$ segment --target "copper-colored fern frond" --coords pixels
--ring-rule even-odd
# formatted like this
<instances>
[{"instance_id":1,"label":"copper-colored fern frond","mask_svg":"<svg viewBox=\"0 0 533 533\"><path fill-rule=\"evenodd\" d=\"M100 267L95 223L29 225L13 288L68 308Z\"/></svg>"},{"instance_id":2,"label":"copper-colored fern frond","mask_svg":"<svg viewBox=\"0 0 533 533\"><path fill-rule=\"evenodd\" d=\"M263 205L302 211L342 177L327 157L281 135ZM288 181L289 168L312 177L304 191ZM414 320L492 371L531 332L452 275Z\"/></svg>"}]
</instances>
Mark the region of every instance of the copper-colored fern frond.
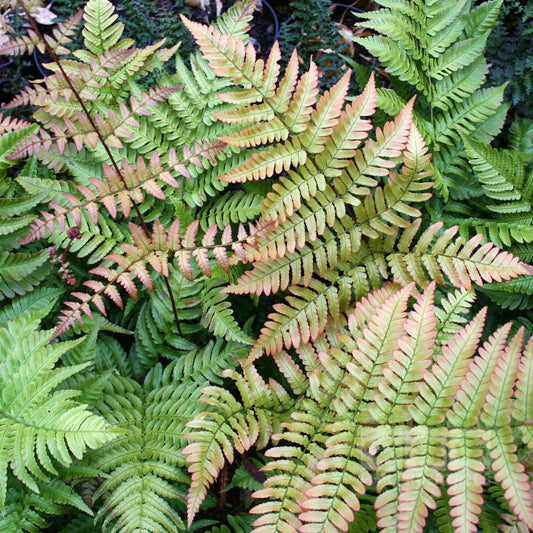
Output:
<instances>
[{"instance_id":1,"label":"copper-colored fern frond","mask_svg":"<svg viewBox=\"0 0 533 533\"><path fill-rule=\"evenodd\" d=\"M0 118L0 135L10 132L17 131L28 127L33 125L32 124L22 119L18 119L12 116L6 116Z\"/></svg>"},{"instance_id":2,"label":"copper-colored fern frond","mask_svg":"<svg viewBox=\"0 0 533 533\"><path fill-rule=\"evenodd\" d=\"M171 147L167 155L167 166L175 173L191 180L192 176L187 166L191 165L199 169L205 168L202 159L207 160L210 164L215 164L217 156L222 152L227 145L224 141L214 140L195 141L192 147L185 145L181 149L183 157L179 157L175 148Z\"/></svg>"},{"instance_id":3,"label":"copper-colored fern frond","mask_svg":"<svg viewBox=\"0 0 533 533\"><path fill-rule=\"evenodd\" d=\"M134 168L125 158L121 161L120 176L113 167L103 164L104 179L93 177L88 179L93 187L81 185L76 186L81 197L74 196L71 192L62 194L70 207L66 207L55 202L49 203L53 213L41 211L42 218L35 219L28 233L20 244L26 244L45 237L47 233L54 235L57 228L64 232L69 221L67 217L71 218L76 226L80 226L83 211L87 212L94 225L98 223L100 206L104 206L113 219L117 217L119 207L125 217L129 217L134 203L141 203L144 199L143 191L161 200L165 200L166 196L157 180L174 187L180 186L169 171L164 170L157 152L153 152L148 165L144 159L139 157Z\"/></svg>"},{"instance_id":4,"label":"copper-colored fern frond","mask_svg":"<svg viewBox=\"0 0 533 533\"><path fill-rule=\"evenodd\" d=\"M116 305L122 308L123 301L117 286L122 287L128 295L136 299L138 294L135 279L150 291L153 286L153 280L149 268L168 278L168 262L174 259L179 270L187 279L192 280L194 276L193 261L204 275L211 277L212 260L225 269L229 268L228 252L243 258L245 244L253 246L268 233L273 223L248 224L248 228L240 224L234 239L230 224L220 232L218 226L214 225L207 229L197 245L199 225L199 221L194 221L185 228L182 235L179 219L173 222L168 231L157 218L153 224L152 234L148 236L142 227L130 222L129 227L133 242L120 245L123 253L112 253L103 259L115 263L117 267L100 266L93 269L89 273L105 279L105 282L94 279L83 282L85 286L91 289L92 293L75 292L71 294L80 301L71 301L64 303L68 309L64 309L58 322L55 337L82 321L82 315L91 316L91 304L95 305L100 312L105 313L104 295L109 297Z\"/></svg>"},{"instance_id":5,"label":"copper-colored fern frond","mask_svg":"<svg viewBox=\"0 0 533 533\"><path fill-rule=\"evenodd\" d=\"M62 110L58 109L48 93L43 96L47 104L42 103L42 110L50 113L54 112L56 116L53 121L46 122L40 130L25 141L10 155L11 159L29 156L33 154L39 155L40 151L49 152L52 147L57 147L58 153L62 154L67 144L71 139L78 151L82 149L85 143L93 149L103 140L110 148L123 148L122 139L132 138L134 129L139 126L136 116L153 114L153 107L179 89L168 87L161 87L156 89L150 89L148 93L142 93L139 99L131 96L129 108L124 102L119 102L117 111L108 108L105 116L99 112L91 115L90 121L84 112L76 108L75 99L70 88L66 89L69 100L61 99L61 106L67 105L67 113L63 115ZM30 97L31 103L40 103L39 89ZM92 99L97 96L91 92ZM67 116L72 114L72 119Z\"/></svg>"},{"instance_id":6,"label":"copper-colored fern frond","mask_svg":"<svg viewBox=\"0 0 533 533\"><path fill-rule=\"evenodd\" d=\"M64 22L59 24L53 30L52 35L45 35L46 44L58 55L70 54L70 50L64 45L71 43L82 21L82 10L78 10ZM46 48L45 44L33 30L29 29L26 35L22 35L13 39L7 40L0 48L0 55L14 55L31 54L36 47L43 54Z\"/></svg>"},{"instance_id":7,"label":"copper-colored fern frond","mask_svg":"<svg viewBox=\"0 0 533 533\"><path fill-rule=\"evenodd\" d=\"M100 88L100 84L96 81L88 68L78 68L72 73L69 84L62 77L54 75L48 76L41 80L33 80L31 85L26 86L23 90L10 101L2 104L2 109L12 109L29 105L50 106L50 111L61 110L59 116L66 114L74 116L79 107L75 102L75 96L71 88L71 84L86 101L94 101L97 97L96 90ZM47 117L49 121L51 117Z\"/></svg>"}]
</instances>

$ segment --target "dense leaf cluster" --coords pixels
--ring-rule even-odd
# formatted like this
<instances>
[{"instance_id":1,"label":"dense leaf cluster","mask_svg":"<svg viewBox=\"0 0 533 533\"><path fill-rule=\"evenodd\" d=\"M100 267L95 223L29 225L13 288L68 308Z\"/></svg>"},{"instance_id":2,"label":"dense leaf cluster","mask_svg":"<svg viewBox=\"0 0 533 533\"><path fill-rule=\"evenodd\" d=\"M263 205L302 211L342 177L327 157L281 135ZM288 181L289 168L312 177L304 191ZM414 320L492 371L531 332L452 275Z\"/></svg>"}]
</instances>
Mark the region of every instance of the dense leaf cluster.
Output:
<instances>
[{"instance_id":1,"label":"dense leaf cluster","mask_svg":"<svg viewBox=\"0 0 533 533\"><path fill-rule=\"evenodd\" d=\"M533 529L530 459L533 414L532 267L531 123L525 120L514 124L508 150L490 147L504 120L503 88L482 88L488 68L482 53L502 2L380 0L383 9L367 14L363 26L375 33L357 41L383 62L393 88L380 88L374 74L355 68L364 88L359 96L350 95L350 70L326 91L320 89L320 70L313 60L303 63L296 50L284 60L278 43L261 59L247 36L256 3L239 1L211 26L181 18L199 48L187 59L160 40L141 47L124 35L124 25L109 0L89 0L83 9L45 38L36 25L3 45L3 52L16 54L41 49L50 56L49 75L29 85L3 108L31 108L32 120L0 119L0 531L164 533L189 532L484 531ZM44 5L38 0L17 0L29 23ZM502 309L512 309L521 324L500 321ZM475 307L476 291L490 296L490 307ZM80 24L83 46L75 50L75 33Z\"/></svg>"}]
</instances>

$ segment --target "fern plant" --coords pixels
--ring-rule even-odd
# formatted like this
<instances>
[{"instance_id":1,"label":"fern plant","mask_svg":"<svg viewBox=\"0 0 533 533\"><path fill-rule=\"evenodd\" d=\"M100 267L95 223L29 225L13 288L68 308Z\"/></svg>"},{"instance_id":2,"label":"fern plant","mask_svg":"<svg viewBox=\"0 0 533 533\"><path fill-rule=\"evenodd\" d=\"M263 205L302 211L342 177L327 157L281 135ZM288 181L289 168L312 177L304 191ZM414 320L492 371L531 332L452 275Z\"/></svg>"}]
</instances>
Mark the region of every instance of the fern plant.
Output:
<instances>
[{"instance_id":1,"label":"fern plant","mask_svg":"<svg viewBox=\"0 0 533 533\"><path fill-rule=\"evenodd\" d=\"M489 465L495 471L495 483L502 485L506 502L525 527L533 528L533 510L530 482L516 453L519 441L531 447L531 395L532 341L524 347L524 329L510 336L511 323L503 326L481 344L486 309L455 332L437 341L445 308L434 306L435 284L431 284L420 295L412 285L400 289L390 284L357 302L354 310L331 323L317 339L296 349L296 357L281 351L273 358L279 372L286 379L286 389L278 381L264 381L252 363L244 365L241 372L228 371L224 374L236 381L238 396L221 387L204 388L203 399L210 407L190 423L189 445L184 449L193 479L188 499L190 524L208 487L224 464L253 447L265 448L269 460L263 469L268 477L262 488L254 493L254 498L268 501L256 505L251 512L257 516L253 531L347 531L350 523L357 522L363 496L370 494L377 515L379 531L423 531L429 509L435 509L446 492L453 531L476 531L489 479L484 474ZM282 411L278 402L271 404L275 397L284 399L288 406Z\"/></svg>"},{"instance_id":2,"label":"fern plant","mask_svg":"<svg viewBox=\"0 0 533 533\"><path fill-rule=\"evenodd\" d=\"M107 429L98 442L77 440L70 448L77 462L54 440L49 451L37 437L35 457L17 441L10 451L9 509L0 521L31 530L45 522L60 530L171 533L185 529L249 529L246 500L230 496L252 490L273 500L260 507L259 530L343 530L358 509L361 528L422 528L425 507L437 507L443 524L450 516L464 524L502 522L494 513L478 514L479 483L471 491L452 479L448 486L467 495L472 504L460 509L454 493L438 499L439 475L480 469L476 461L463 467L441 458L443 446L460 449L461 434L475 450L483 450L483 436L494 457L503 450L509 466L486 468L487 501L496 501L507 522L531 520L529 502L516 503L528 486L519 465L524 447L509 430L521 427L523 444L529 445L528 346L517 368L522 332L503 349L503 339L488 362L491 341L472 359L481 335L481 314L470 324L473 289L493 281L511 283L532 272L528 262L454 226L427 223L420 208L431 198L431 157L413 118L413 99L382 127L373 127L379 95L372 76L362 94L348 102L349 71L327 92L320 93L316 64L301 73L296 51L282 71L278 44L263 61L246 37L255 4L240 1L212 27L183 19L200 48L188 61L158 42L140 49L123 36L123 27L108 0L89 0L83 13L84 46L65 59L34 30L52 58L51 75L27 88L5 107L32 106L32 122L2 120L1 188L6 192L1 204L2 252L43 255L48 274L22 288L32 275L5 280L6 299L21 294L12 304L0 303L0 327L14 328L21 310L45 308L56 325L33 344L48 342L53 353L65 350L54 407L61 408L63 396L79 395L78 410ZM474 405L491 405L468 426L459 424L451 401L475 381L484 360L489 367ZM383 478L389 452L405 461L383 497L381 484L361 495L361 485L374 487L370 471ZM61 490L40 493L56 520L37 506L38 515L27 513L43 475ZM485 379L502 380L500 397L490 396ZM515 482L515 492L498 484L506 467ZM431 482L412 473L427 459ZM411 499L413 479L419 484L424 506ZM411 458L402 443L412 437L416 452ZM347 456L337 449L358 438ZM217 499L206 494L217 477ZM160 67L175 60L175 74ZM273 435L287 441L272 449ZM397 489L402 507L391 505ZM514 398L516 410L511 421L509 402ZM279 468L286 471L268 478L268 472ZM223 457L239 465L224 468ZM266 458L252 449L269 448ZM450 375L453 383L433 381ZM432 302L438 284L439 305ZM418 302L408 311L410 297Z\"/></svg>"},{"instance_id":3,"label":"fern plant","mask_svg":"<svg viewBox=\"0 0 533 533\"><path fill-rule=\"evenodd\" d=\"M483 55L490 32L497 22L502 0L489 0L474 6L470 0L435 2L428 0L418 0L414 2L377 0L382 9L362 14L366 21L359 25L377 32L373 36L353 39L381 61L394 87L379 89L378 106L388 114L396 114L414 91L418 94L415 121L427 140L434 155L436 186L445 199L451 194L455 199L459 195L475 196L468 170L461 161L462 144L461 135L471 135L480 142L490 142L502 128L508 108L503 102L504 84L498 87L482 88L489 69Z\"/></svg>"},{"instance_id":4,"label":"fern plant","mask_svg":"<svg viewBox=\"0 0 533 533\"><path fill-rule=\"evenodd\" d=\"M354 289L357 297L380 285L391 275L402 284L415 281L423 286L428 283L427 275L441 283L469 286L471 279L480 284L492 280L493 269L497 264L498 278L508 268L508 276L529 272L508 255L490 252L491 245L480 246L480 240L452 240L458 228L451 228L438 237L442 224L433 225L416 237L420 224L420 211L412 205L429 199L429 159L426 146L412 119L412 101L394 119L376 132L376 137L361 145L371 127L369 117L375 112L377 95L372 77L361 96L343 110L342 105L349 83L348 74L317 100L317 71L314 65L298 79L297 57L294 53L282 79L276 83L279 50L274 46L260 79L257 73L263 61L256 61L254 50L213 28L186 21L214 72L231 78L243 88L224 95L224 100L240 102L244 108L215 113L219 120L244 123L243 130L222 138L248 154L246 161L220 179L232 183L262 180L284 170L287 174L274 184L263 203L261 220L277 222L277 227L254 247L246 247L246 258L254 267L224 291L240 294L268 294L288 289L290 293L283 304L276 305L251 352L252 358L315 339L324 329L328 316L338 316L351 302Z\"/></svg>"}]
</instances>

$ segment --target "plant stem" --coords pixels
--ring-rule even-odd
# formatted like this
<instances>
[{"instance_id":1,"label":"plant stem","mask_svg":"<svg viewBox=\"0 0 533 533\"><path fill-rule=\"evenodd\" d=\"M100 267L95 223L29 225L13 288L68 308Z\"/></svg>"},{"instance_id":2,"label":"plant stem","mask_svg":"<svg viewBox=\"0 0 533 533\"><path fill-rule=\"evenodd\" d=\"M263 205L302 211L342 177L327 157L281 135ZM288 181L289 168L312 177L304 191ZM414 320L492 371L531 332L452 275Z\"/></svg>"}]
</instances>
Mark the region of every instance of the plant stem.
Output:
<instances>
[{"instance_id":1,"label":"plant stem","mask_svg":"<svg viewBox=\"0 0 533 533\"><path fill-rule=\"evenodd\" d=\"M44 45L47 52L56 64L68 85L81 107L91 126L97 135L115 171L128 191L128 185L109 147L106 143L105 139L93 119L81 96L65 71L58 56L47 42L25 4L24 0L18 0L20 5L38 38ZM165 277L165 281L172 307L175 323L179 334L181 335L181 330L176 306L168 278ZM151 237L145 220L136 202L132 199L133 206L142 228L147 237Z\"/></svg>"}]
</instances>

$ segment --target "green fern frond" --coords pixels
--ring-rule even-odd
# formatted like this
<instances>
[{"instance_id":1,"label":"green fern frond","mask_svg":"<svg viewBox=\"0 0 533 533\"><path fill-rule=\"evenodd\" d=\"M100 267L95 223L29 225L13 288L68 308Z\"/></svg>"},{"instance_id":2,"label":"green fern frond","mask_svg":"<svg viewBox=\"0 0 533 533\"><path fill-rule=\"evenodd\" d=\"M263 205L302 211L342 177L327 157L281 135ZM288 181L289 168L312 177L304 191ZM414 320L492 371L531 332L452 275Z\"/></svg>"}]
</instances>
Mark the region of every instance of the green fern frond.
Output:
<instances>
[{"instance_id":1,"label":"green fern frond","mask_svg":"<svg viewBox=\"0 0 533 533\"><path fill-rule=\"evenodd\" d=\"M364 47L381 62L391 79L393 89L379 89L378 106L391 116L398 113L400 104L411 91L419 94L415 111L415 119L435 155L435 162L442 175L437 178L438 189L446 199L449 193L448 174L454 174L441 153L445 146L460 148L462 135L475 136L479 141L490 142L502 129L508 107L502 103L505 86L482 89L488 70L483 54L489 33L496 24L502 0L489 0L475 6L465 0L434 2L423 0L417 2L377 0L382 9L362 14L364 21L358 25L374 31L370 37L354 38L355 42Z\"/></svg>"},{"instance_id":2,"label":"green fern frond","mask_svg":"<svg viewBox=\"0 0 533 533\"><path fill-rule=\"evenodd\" d=\"M475 299L475 293L473 290L460 289L448 293L440 300L439 305L436 309L438 335L437 340L437 344L445 344L453 334L457 333L462 326L467 322L467 316ZM484 287L490 287L490 283Z\"/></svg>"},{"instance_id":3,"label":"green fern frond","mask_svg":"<svg viewBox=\"0 0 533 533\"><path fill-rule=\"evenodd\" d=\"M506 203L506 212L518 212L531 211L533 194L533 180L526 178L524 165L518 152L507 150L497 150L476 141L464 139L466 152L486 195L490 198ZM489 209L499 212L498 206L489 206Z\"/></svg>"},{"instance_id":4,"label":"green fern frond","mask_svg":"<svg viewBox=\"0 0 533 533\"><path fill-rule=\"evenodd\" d=\"M72 506L91 516L92 512L79 495L75 493L72 487L57 479L46 481L36 480L40 493L27 492L21 483L10 483L10 487L7 492L5 511L0 518L0 531L7 533L11 531L37 533L51 526L51 522L47 521L56 515L60 516L68 513Z\"/></svg>"},{"instance_id":5,"label":"green fern frond","mask_svg":"<svg viewBox=\"0 0 533 533\"><path fill-rule=\"evenodd\" d=\"M105 391L97 405L98 411L112 424L123 429L124 435L105 445L88 457L90 463L107 475L94 495L94 501L103 500L96 517L101 522L104 529L111 526L118 532L150 530L156 533L171 533L184 526L179 514L171 502L175 500L184 500L180 486L188 483L188 478L181 469L183 462L179 449L184 441L183 433L184 425L198 410L198 389L193 385L185 383L173 383L150 389L149 377L144 391L134 380L123 378L113 378L107 382Z\"/></svg>"},{"instance_id":6,"label":"green fern frond","mask_svg":"<svg viewBox=\"0 0 533 533\"><path fill-rule=\"evenodd\" d=\"M68 467L75 458L80 459L88 448L97 448L114 438L118 433L106 423L103 418L88 411L85 406L73 400L78 392L71 390L54 390L69 377L85 368L88 364L54 368L61 356L81 342L81 340L49 344L51 331L39 331L39 315L30 314L5 322L0 329L1 360L3 387L1 426L4 438L0 453L0 505L3 512L6 496L7 470L9 465L13 472L28 488L38 493L39 489L35 479L46 480L57 471L54 462ZM17 453L13 442L19 442L28 452Z\"/></svg>"},{"instance_id":7,"label":"green fern frond","mask_svg":"<svg viewBox=\"0 0 533 533\"><path fill-rule=\"evenodd\" d=\"M50 272L48 249L33 253L27 253L19 252L13 253L4 251L0 252L0 299L8 298L12 298L16 295L22 295L36 288Z\"/></svg>"},{"instance_id":8,"label":"green fern frond","mask_svg":"<svg viewBox=\"0 0 533 533\"><path fill-rule=\"evenodd\" d=\"M254 343L254 339L245 333L234 318L232 306L228 299L227 295L221 292L221 288L225 286L225 280L221 279L213 278L206 282L202 294L203 310L202 325L216 336L221 337L229 341L234 341L250 345Z\"/></svg>"}]
</instances>

